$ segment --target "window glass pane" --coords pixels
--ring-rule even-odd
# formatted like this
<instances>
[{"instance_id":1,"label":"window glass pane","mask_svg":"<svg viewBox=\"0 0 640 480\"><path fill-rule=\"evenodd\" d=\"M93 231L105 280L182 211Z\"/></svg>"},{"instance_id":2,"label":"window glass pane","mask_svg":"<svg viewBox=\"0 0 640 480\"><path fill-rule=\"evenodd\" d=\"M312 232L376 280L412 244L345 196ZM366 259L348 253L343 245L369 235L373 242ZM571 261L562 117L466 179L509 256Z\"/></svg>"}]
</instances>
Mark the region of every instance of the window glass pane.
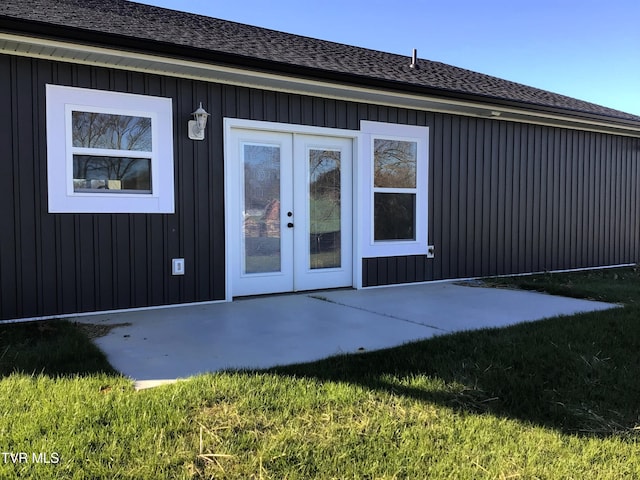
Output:
<instances>
[{"instance_id":1,"label":"window glass pane","mask_svg":"<svg viewBox=\"0 0 640 480\"><path fill-rule=\"evenodd\" d=\"M244 167L244 218L243 229L245 249L244 262L245 266L244 273L256 273L277 272L281 271L281 252L280 189L280 148L276 146L245 144L243 153Z\"/></svg>"},{"instance_id":2,"label":"window glass pane","mask_svg":"<svg viewBox=\"0 0 640 480\"><path fill-rule=\"evenodd\" d=\"M374 186L385 188L416 188L417 142L402 141L379 139L374 139Z\"/></svg>"},{"instance_id":3,"label":"window glass pane","mask_svg":"<svg viewBox=\"0 0 640 480\"><path fill-rule=\"evenodd\" d=\"M374 193L374 240L378 241L391 240L415 240L415 194L383 193Z\"/></svg>"},{"instance_id":4,"label":"window glass pane","mask_svg":"<svg viewBox=\"0 0 640 480\"><path fill-rule=\"evenodd\" d=\"M74 147L143 151L152 151L151 118L109 114L72 111L72 139Z\"/></svg>"},{"instance_id":5,"label":"window glass pane","mask_svg":"<svg viewBox=\"0 0 640 480\"><path fill-rule=\"evenodd\" d=\"M79 155L73 155L73 173L74 191L79 192L101 190L117 193L122 191L142 193L151 193L151 159L119 157L110 157Z\"/></svg>"},{"instance_id":6,"label":"window glass pane","mask_svg":"<svg viewBox=\"0 0 640 480\"><path fill-rule=\"evenodd\" d=\"M341 151L309 149L309 158L310 177L309 181L310 235L310 269L339 268L341 264L341 174L340 168L341 156Z\"/></svg>"}]
</instances>

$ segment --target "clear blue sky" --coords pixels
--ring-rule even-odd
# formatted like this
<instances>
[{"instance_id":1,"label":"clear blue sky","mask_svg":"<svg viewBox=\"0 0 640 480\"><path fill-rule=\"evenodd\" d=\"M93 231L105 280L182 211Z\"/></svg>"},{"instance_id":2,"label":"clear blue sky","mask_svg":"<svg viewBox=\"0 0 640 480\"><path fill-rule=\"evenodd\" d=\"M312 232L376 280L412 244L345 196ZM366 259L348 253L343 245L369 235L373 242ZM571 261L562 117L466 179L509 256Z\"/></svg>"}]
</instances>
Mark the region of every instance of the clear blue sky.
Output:
<instances>
[{"instance_id":1,"label":"clear blue sky","mask_svg":"<svg viewBox=\"0 0 640 480\"><path fill-rule=\"evenodd\" d=\"M640 0L326 0L311 2L287 0L144 0L145 3L239 22L383 51L410 55L413 48L417 48L419 57L442 62L574 97L634 114L640 115Z\"/></svg>"}]
</instances>

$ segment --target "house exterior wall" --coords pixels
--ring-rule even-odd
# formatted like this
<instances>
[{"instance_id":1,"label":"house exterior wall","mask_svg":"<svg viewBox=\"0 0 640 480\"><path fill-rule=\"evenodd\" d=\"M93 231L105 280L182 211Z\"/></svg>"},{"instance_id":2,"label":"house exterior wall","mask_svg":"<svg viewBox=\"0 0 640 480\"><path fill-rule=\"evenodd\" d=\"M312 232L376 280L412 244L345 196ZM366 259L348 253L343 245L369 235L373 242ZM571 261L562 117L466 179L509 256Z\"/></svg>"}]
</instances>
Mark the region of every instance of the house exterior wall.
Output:
<instances>
[{"instance_id":1,"label":"house exterior wall","mask_svg":"<svg viewBox=\"0 0 640 480\"><path fill-rule=\"evenodd\" d=\"M0 55L0 143L3 147L0 168L0 320L218 300L225 299L224 171L223 117L359 130L361 120L429 126L429 243L435 245L435 259L418 256L363 259L363 286L637 262L640 236L639 139L334 100L42 60ZM49 83L173 98L176 214L50 214L47 210L45 85ZM211 114L205 141L189 141L185 127L191 113L200 100ZM171 258L185 258L185 276L171 276Z\"/></svg>"}]
</instances>

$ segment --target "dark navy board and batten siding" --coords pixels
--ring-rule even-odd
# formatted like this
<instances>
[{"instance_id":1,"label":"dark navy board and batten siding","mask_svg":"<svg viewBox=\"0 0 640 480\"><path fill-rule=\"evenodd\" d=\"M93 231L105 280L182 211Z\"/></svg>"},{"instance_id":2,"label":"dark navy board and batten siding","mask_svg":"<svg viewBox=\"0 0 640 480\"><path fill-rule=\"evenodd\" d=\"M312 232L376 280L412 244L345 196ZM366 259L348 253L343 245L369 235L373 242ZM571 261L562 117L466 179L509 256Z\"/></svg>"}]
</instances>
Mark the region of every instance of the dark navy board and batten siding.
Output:
<instances>
[{"instance_id":1,"label":"dark navy board and batten siding","mask_svg":"<svg viewBox=\"0 0 640 480\"><path fill-rule=\"evenodd\" d=\"M361 120L430 126L429 239L436 249L436 257L412 256L362 260L364 286L636 262L638 254L640 198L638 190L640 143L638 139L346 102L130 72L0 55L0 146L0 219L0 319L24 318L225 299L223 117L228 117L358 130ZM167 97L173 98L176 214L48 214L47 207L45 87L47 83ZM205 142L190 141L185 130L189 114L201 100L210 114ZM185 257L185 276L170 276L171 258Z\"/></svg>"}]
</instances>

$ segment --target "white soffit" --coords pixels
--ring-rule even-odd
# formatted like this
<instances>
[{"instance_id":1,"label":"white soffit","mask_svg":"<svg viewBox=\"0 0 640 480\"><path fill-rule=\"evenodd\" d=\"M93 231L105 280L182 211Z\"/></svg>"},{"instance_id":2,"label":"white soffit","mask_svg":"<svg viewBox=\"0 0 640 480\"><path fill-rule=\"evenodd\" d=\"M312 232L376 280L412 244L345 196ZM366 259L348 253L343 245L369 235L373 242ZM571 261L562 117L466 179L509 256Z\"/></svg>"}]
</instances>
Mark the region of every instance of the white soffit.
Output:
<instances>
[{"instance_id":1,"label":"white soffit","mask_svg":"<svg viewBox=\"0 0 640 480\"><path fill-rule=\"evenodd\" d=\"M532 111L522 108L515 108L451 99L444 99L422 95L389 91L380 89L346 85L335 82L304 79L289 75L261 72L232 67L147 54L4 33L0 33L0 53L140 72L284 92L339 100L377 104L419 110L454 114L505 121L512 121L640 137L640 127L611 123L604 121L577 118L572 116Z\"/></svg>"}]
</instances>

